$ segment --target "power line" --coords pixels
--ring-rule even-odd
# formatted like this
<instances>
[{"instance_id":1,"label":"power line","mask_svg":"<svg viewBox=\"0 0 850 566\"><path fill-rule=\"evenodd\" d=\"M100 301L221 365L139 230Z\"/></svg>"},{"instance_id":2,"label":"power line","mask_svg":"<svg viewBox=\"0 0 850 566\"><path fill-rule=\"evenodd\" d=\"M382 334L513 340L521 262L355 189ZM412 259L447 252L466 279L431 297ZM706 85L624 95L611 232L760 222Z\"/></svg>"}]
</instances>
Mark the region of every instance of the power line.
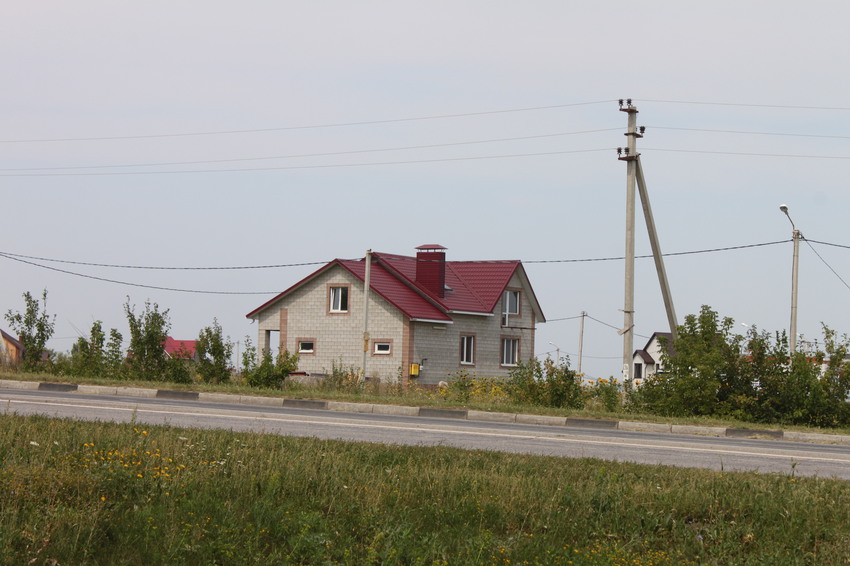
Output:
<instances>
[{"instance_id":1,"label":"power line","mask_svg":"<svg viewBox=\"0 0 850 566\"><path fill-rule=\"evenodd\" d=\"M51 258L21 254L5 251L0 251L0 257L6 257L12 260L18 258L37 261L110 268L145 270L182 270L187 271L196 270L200 271L225 270L249 270L299 267L325 264L330 261L317 261L282 264L248 265L244 266L152 266L103 263ZM514 263L518 261L528 264L563 263L596 262L622 260L622 256L617 257L609 257L574 259L542 260L479 260L462 262L483 264L492 263ZM662 254L666 256L676 256L700 254L768 246L785 243L791 240L778 241L689 251ZM392 260L413 261L421 261L414 257L402 256L391 256ZM652 254L636 256L641 259L652 258Z\"/></svg>"},{"instance_id":2,"label":"power line","mask_svg":"<svg viewBox=\"0 0 850 566\"><path fill-rule=\"evenodd\" d=\"M601 129L570 132L566 132L514 137L420 145L328 152L242 158L148 163L74 166L64 166L21 168L2 168L0 171L41 171L64 170L99 169L137 167L153 167L241 162L334 156L419 149L428 149L490 143L496 143L512 141L519 141L613 131L622 129L620 128L606 128Z\"/></svg>"},{"instance_id":3,"label":"power line","mask_svg":"<svg viewBox=\"0 0 850 566\"><path fill-rule=\"evenodd\" d=\"M850 286L835 270L817 251L811 244L809 241L803 238L815 254L832 272L844 285L846 287L850 290Z\"/></svg>"},{"instance_id":4,"label":"power line","mask_svg":"<svg viewBox=\"0 0 850 566\"><path fill-rule=\"evenodd\" d=\"M786 109L816 110L819 111L850 111L850 107L836 107L816 106L794 105L761 104L745 103L723 102L697 101L665 100L653 99L638 99L642 102L672 104L710 105L719 106L750 107L757 108Z\"/></svg>"},{"instance_id":5,"label":"power line","mask_svg":"<svg viewBox=\"0 0 850 566\"><path fill-rule=\"evenodd\" d=\"M714 133L743 134L748 135L778 136L793 137L805 137L829 139L850 139L850 136L830 135L806 134L795 133L773 132L751 131L696 128L675 127L655 126L647 126L648 129L672 130L677 131L688 131Z\"/></svg>"},{"instance_id":6,"label":"power line","mask_svg":"<svg viewBox=\"0 0 850 566\"><path fill-rule=\"evenodd\" d=\"M175 133L135 135L57 138L0 140L0 143L29 143L52 142L95 141L181 137L237 134L316 129L345 127L443 119L546 110L591 105L614 102L614 99L554 105L529 107L462 113L388 119L331 123L297 126L289 126L265 128Z\"/></svg>"},{"instance_id":7,"label":"power line","mask_svg":"<svg viewBox=\"0 0 850 566\"><path fill-rule=\"evenodd\" d=\"M0 253L0 257L2 257L23 263L50 270L76 276L105 282L157 290L201 294L234 295L266 295L279 293L279 291L259 292L216 291L189 289L175 288L158 286L142 284L111 279L94 276L43 265L15 257L13 257Z\"/></svg>"},{"instance_id":8,"label":"power line","mask_svg":"<svg viewBox=\"0 0 850 566\"><path fill-rule=\"evenodd\" d=\"M746 152L719 151L699 150L676 149L664 148L648 148L642 147L642 151L676 152L679 153L694 153L714 155L730 155L756 157L770 157L793 158L822 159L847 160L850 159L850 156L805 155L803 154L784 154L768 153Z\"/></svg>"},{"instance_id":9,"label":"power line","mask_svg":"<svg viewBox=\"0 0 850 566\"><path fill-rule=\"evenodd\" d=\"M346 168L376 166L422 164L448 162L544 156L609 151L613 151L613 147L605 148L528 153L462 157L456 158L441 158L433 159L359 163L349 164L332 164L270 167L190 170L154 171L122 172L92 172L70 173L2 173L0 177L56 177L79 176L117 176L140 175L183 174L249 172L310 169Z\"/></svg>"}]
</instances>

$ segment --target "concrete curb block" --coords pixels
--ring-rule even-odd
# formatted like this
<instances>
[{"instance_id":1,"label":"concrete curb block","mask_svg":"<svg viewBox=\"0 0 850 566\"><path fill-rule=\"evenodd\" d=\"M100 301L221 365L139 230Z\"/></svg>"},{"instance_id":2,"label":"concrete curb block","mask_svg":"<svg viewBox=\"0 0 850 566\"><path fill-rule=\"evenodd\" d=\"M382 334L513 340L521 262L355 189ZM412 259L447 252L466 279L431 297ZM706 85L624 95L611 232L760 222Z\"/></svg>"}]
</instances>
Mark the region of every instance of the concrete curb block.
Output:
<instances>
[{"instance_id":1,"label":"concrete curb block","mask_svg":"<svg viewBox=\"0 0 850 566\"><path fill-rule=\"evenodd\" d=\"M117 387L116 390L116 395L120 396L124 396L146 398L155 398L157 393L156 389L139 388L121 387Z\"/></svg>"},{"instance_id":2,"label":"concrete curb block","mask_svg":"<svg viewBox=\"0 0 850 566\"><path fill-rule=\"evenodd\" d=\"M625 421L620 421L618 424L618 429L626 431L642 432L671 433L671 424L649 423Z\"/></svg>"},{"instance_id":3,"label":"concrete curb block","mask_svg":"<svg viewBox=\"0 0 850 566\"><path fill-rule=\"evenodd\" d=\"M519 424L541 425L552 426L566 426L566 417L558 417L539 415L517 414L515 422Z\"/></svg>"},{"instance_id":4,"label":"concrete curb block","mask_svg":"<svg viewBox=\"0 0 850 566\"><path fill-rule=\"evenodd\" d=\"M251 396L239 396L239 404L264 406L283 407L284 398Z\"/></svg>"},{"instance_id":5,"label":"concrete curb block","mask_svg":"<svg viewBox=\"0 0 850 566\"><path fill-rule=\"evenodd\" d=\"M807 433L792 431L785 431L782 437L786 440L809 442L827 444L850 445L850 436L842 435L834 435L818 433Z\"/></svg>"},{"instance_id":6,"label":"concrete curb block","mask_svg":"<svg viewBox=\"0 0 850 566\"><path fill-rule=\"evenodd\" d=\"M160 399L181 400L199 401L199 392L168 390L157 390L156 398Z\"/></svg>"},{"instance_id":7,"label":"concrete curb block","mask_svg":"<svg viewBox=\"0 0 850 566\"><path fill-rule=\"evenodd\" d=\"M727 429L722 427L712 427L688 425L671 425L671 432L674 434L686 434L704 436L713 436L722 437L726 436Z\"/></svg>"},{"instance_id":8,"label":"concrete curb block","mask_svg":"<svg viewBox=\"0 0 850 566\"><path fill-rule=\"evenodd\" d=\"M380 414L400 416L419 416L419 407L415 407L391 405L385 405L377 404L373 406L373 414Z\"/></svg>"},{"instance_id":9,"label":"concrete curb block","mask_svg":"<svg viewBox=\"0 0 850 566\"><path fill-rule=\"evenodd\" d=\"M464 410L448 409L425 407L421 407L419 410L418 416L422 417L437 418L445 418L465 420L467 419L468 411Z\"/></svg>"},{"instance_id":10,"label":"concrete curb block","mask_svg":"<svg viewBox=\"0 0 850 566\"><path fill-rule=\"evenodd\" d=\"M373 413L374 405L370 404L348 402L330 401L327 404L327 409L333 411L363 413Z\"/></svg>"},{"instance_id":11,"label":"concrete curb block","mask_svg":"<svg viewBox=\"0 0 850 566\"><path fill-rule=\"evenodd\" d=\"M38 384L38 391L65 392L76 392L79 387L75 384L56 383L48 382L42 382Z\"/></svg>"},{"instance_id":12,"label":"concrete curb block","mask_svg":"<svg viewBox=\"0 0 850 566\"><path fill-rule=\"evenodd\" d=\"M782 430L765 430L745 429L727 428L725 437L736 438L751 438L755 439L762 438L769 438L778 440L782 440L784 436Z\"/></svg>"},{"instance_id":13,"label":"concrete curb block","mask_svg":"<svg viewBox=\"0 0 850 566\"><path fill-rule=\"evenodd\" d=\"M618 421L599 419L591 419L571 417L567 417L566 420L565 426L572 427L578 427L600 429L617 429Z\"/></svg>"},{"instance_id":14,"label":"concrete curb block","mask_svg":"<svg viewBox=\"0 0 850 566\"><path fill-rule=\"evenodd\" d=\"M218 393L201 392L199 394L198 401L227 404L239 404L239 396L235 395Z\"/></svg>"},{"instance_id":15,"label":"concrete curb block","mask_svg":"<svg viewBox=\"0 0 850 566\"><path fill-rule=\"evenodd\" d=\"M39 386L38 382L17 381L9 380L0 380L0 387L11 389L20 390L37 390Z\"/></svg>"},{"instance_id":16,"label":"concrete curb block","mask_svg":"<svg viewBox=\"0 0 850 566\"><path fill-rule=\"evenodd\" d=\"M288 408L310 409L317 410L327 410L328 406L328 401L311 399L284 399L282 406Z\"/></svg>"},{"instance_id":17,"label":"concrete curb block","mask_svg":"<svg viewBox=\"0 0 850 566\"><path fill-rule=\"evenodd\" d=\"M113 396L117 395L117 387L90 385L79 385L77 389L77 393L85 394L100 395Z\"/></svg>"},{"instance_id":18,"label":"concrete curb block","mask_svg":"<svg viewBox=\"0 0 850 566\"><path fill-rule=\"evenodd\" d=\"M512 413L491 412L472 410L467 411L467 419L472 420L490 422L512 423L516 422L516 414Z\"/></svg>"}]
</instances>

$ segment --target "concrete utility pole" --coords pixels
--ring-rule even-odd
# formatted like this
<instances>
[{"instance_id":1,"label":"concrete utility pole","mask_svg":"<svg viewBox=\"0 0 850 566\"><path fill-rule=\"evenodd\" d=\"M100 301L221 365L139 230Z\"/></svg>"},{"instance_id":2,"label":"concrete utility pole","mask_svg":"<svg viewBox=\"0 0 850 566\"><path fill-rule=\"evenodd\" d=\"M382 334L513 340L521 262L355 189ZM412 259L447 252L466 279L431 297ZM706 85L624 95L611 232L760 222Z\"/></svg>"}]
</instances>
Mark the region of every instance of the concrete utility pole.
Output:
<instances>
[{"instance_id":1,"label":"concrete utility pole","mask_svg":"<svg viewBox=\"0 0 850 566\"><path fill-rule=\"evenodd\" d=\"M368 314L370 298L370 282L372 254L371 249L366 251L365 262L364 291L364 305L363 310L364 314L363 321L363 350L362 367L363 377L365 380L367 362L368 358L370 337L368 330Z\"/></svg>"},{"instance_id":2,"label":"concrete utility pole","mask_svg":"<svg viewBox=\"0 0 850 566\"><path fill-rule=\"evenodd\" d=\"M580 338L579 343L578 356L577 373L582 374L582 362L583 342L584 330L585 318L588 314L584 311L582 311L580 317L581 317L580 328Z\"/></svg>"},{"instance_id":3,"label":"concrete utility pole","mask_svg":"<svg viewBox=\"0 0 850 566\"><path fill-rule=\"evenodd\" d=\"M623 336L623 360L622 377L624 381L632 379L632 359L634 351L634 273L635 251L635 196L636 174L636 139L641 136L637 133L636 120L638 109L632 105L632 99L627 99L625 108L620 99L620 111L628 113L627 145L624 156L618 158L627 162L627 167L625 237L625 261L624 324L621 332Z\"/></svg>"},{"instance_id":4,"label":"concrete utility pole","mask_svg":"<svg viewBox=\"0 0 850 566\"><path fill-rule=\"evenodd\" d=\"M637 182L652 251L670 329L672 340L676 340L678 335L678 325L665 267L662 253L655 225L640 159L640 155L636 156Z\"/></svg>"},{"instance_id":5,"label":"concrete utility pole","mask_svg":"<svg viewBox=\"0 0 850 566\"><path fill-rule=\"evenodd\" d=\"M792 219L788 211L788 206L783 204L779 208L788 218L792 226L793 249L792 270L792 284L791 311L789 351L792 356L796 351L797 333L797 309L798 287L799 257L799 243L802 237L801 231L797 230Z\"/></svg>"}]
</instances>

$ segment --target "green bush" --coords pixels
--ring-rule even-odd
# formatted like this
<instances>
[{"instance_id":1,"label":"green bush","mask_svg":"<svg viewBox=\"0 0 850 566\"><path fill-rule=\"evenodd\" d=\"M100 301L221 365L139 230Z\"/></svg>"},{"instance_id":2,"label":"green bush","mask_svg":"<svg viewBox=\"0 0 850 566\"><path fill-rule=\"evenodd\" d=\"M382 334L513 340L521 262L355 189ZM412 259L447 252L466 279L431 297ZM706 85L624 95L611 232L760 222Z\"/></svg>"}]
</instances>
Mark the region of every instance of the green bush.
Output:
<instances>
[{"instance_id":1,"label":"green bush","mask_svg":"<svg viewBox=\"0 0 850 566\"><path fill-rule=\"evenodd\" d=\"M556 363L548 357L542 364L538 359L534 358L525 363L521 363L509 373L508 392L516 402L528 404L559 408L583 408L584 402L580 379L576 373L570 369L567 361Z\"/></svg>"}]
</instances>

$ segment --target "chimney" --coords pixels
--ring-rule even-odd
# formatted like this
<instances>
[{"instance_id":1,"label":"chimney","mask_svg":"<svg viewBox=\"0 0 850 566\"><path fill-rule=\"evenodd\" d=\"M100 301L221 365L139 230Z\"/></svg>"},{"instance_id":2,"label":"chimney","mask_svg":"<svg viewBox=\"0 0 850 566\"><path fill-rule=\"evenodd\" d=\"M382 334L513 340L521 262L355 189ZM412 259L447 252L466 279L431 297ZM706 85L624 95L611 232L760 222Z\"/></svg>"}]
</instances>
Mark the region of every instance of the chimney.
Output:
<instances>
[{"instance_id":1,"label":"chimney","mask_svg":"<svg viewBox=\"0 0 850 566\"><path fill-rule=\"evenodd\" d=\"M441 298L445 297L445 247L435 244L429 244L420 246L416 248L417 252L416 275L415 279L417 283L425 288L430 292Z\"/></svg>"}]
</instances>

